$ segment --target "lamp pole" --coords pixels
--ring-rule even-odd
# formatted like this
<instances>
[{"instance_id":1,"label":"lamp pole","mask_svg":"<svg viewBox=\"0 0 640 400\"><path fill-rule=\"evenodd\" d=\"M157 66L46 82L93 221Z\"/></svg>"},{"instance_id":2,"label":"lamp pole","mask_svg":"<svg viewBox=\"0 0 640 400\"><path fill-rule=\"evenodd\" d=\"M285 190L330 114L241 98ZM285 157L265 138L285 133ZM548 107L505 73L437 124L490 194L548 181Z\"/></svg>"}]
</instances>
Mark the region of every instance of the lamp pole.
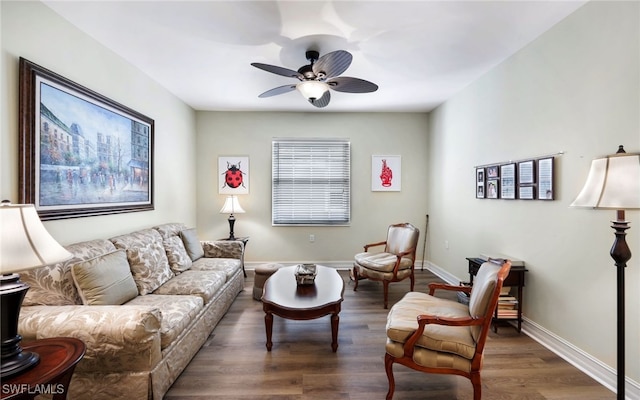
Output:
<instances>
[{"instance_id":1,"label":"lamp pole","mask_svg":"<svg viewBox=\"0 0 640 400\"><path fill-rule=\"evenodd\" d=\"M612 222L612 227L615 231L615 240L611 249L610 254L614 261L617 269L617 400L625 400L625 270L627 261L631 259L631 253L625 239L626 231L629 227L628 221L625 220L625 210L617 210L617 220Z\"/></svg>"}]
</instances>

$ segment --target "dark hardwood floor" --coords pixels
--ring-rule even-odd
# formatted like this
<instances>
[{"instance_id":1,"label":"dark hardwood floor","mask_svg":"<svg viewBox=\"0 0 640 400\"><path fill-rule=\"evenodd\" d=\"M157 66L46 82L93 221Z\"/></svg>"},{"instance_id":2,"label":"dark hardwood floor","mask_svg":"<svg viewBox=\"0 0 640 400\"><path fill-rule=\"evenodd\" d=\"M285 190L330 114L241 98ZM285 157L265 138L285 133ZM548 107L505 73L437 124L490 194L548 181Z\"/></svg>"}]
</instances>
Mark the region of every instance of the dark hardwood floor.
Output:
<instances>
[{"instance_id":1,"label":"dark hardwood floor","mask_svg":"<svg viewBox=\"0 0 640 400\"><path fill-rule=\"evenodd\" d=\"M165 396L165 400L244 399L261 400L272 399L365 400L384 399L388 388L383 364L387 310L382 308L382 285L375 281L361 281L355 293L346 271L339 271L346 281L345 296L340 315L339 346L336 354L331 351L330 317L307 321L291 321L274 317L272 352L266 352L263 304L252 299L253 271L248 271L244 289L202 348ZM482 375L484 400L538 400L542 399L565 400L600 400L615 399L615 394L525 335L519 334L511 326L503 326L488 336ZM473 398L470 381L462 377L419 373L397 364L394 368L396 380L395 399L465 400ZM409 288L409 280L390 285L389 305L396 303ZM426 292L426 283L438 280L431 272L417 270L416 290Z\"/></svg>"}]
</instances>

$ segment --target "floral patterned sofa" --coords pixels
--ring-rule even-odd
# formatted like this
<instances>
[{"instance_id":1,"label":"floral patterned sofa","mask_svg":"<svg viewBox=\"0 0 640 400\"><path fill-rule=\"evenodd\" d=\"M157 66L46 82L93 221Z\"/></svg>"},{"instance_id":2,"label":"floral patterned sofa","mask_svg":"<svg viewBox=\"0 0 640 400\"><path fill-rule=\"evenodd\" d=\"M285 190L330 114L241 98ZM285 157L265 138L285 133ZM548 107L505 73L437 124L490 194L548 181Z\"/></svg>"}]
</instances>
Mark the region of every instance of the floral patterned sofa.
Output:
<instances>
[{"instance_id":1,"label":"floral patterned sofa","mask_svg":"<svg viewBox=\"0 0 640 400\"><path fill-rule=\"evenodd\" d=\"M22 272L20 278L31 286L25 298L19 319L19 332L25 341L51 337L70 336L83 340L87 347L85 356L76 368L70 387L69 399L161 399L203 344L244 286L243 265L244 246L240 241L199 241L194 231L179 223L170 223L111 238L86 241L65 246L75 257L65 262Z\"/></svg>"}]
</instances>

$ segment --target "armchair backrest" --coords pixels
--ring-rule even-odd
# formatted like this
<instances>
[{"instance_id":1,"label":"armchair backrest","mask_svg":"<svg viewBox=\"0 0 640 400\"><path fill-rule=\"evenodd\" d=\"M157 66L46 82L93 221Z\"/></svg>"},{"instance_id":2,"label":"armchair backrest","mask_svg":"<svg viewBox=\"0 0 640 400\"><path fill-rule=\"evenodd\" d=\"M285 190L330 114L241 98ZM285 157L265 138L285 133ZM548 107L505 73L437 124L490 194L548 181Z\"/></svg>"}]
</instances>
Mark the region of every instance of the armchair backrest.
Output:
<instances>
[{"instance_id":1,"label":"armchair backrest","mask_svg":"<svg viewBox=\"0 0 640 400\"><path fill-rule=\"evenodd\" d=\"M491 315L494 311L498 301L503 282L509 273L511 265L508 260L502 264L496 264L495 262L487 261L481 265L474 279L469 302L469 312L472 317L488 317L487 321L484 325L472 326L472 336L477 343L484 328L488 331L491 320Z\"/></svg>"},{"instance_id":2,"label":"armchair backrest","mask_svg":"<svg viewBox=\"0 0 640 400\"><path fill-rule=\"evenodd\" d=\"M413 250L409 257L415 260L416 249L419 235L419 231L416 227L409 223L402 223L389 226L386 241L385 252L394 254L398 254L413 249Z\"/></svg>"}]
</instances>

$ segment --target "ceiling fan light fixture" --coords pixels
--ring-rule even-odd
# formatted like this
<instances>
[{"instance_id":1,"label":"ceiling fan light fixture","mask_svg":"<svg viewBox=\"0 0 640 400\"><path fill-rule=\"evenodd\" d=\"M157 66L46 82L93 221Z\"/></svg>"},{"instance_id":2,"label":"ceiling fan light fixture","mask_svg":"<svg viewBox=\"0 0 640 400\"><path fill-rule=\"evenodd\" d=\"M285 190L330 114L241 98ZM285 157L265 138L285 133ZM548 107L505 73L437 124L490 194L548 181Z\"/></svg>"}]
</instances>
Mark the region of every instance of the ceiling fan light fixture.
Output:
<instances>
[{"instance_id":1,"label":"ceiling fan light fixture","mask_svg":"<svg viewBox=\"0 0 640 400\"><path fill-rule=\"evenodd\" d=\"M325 92L329 90L329 86L325 82L315 81L304 81L297 84L296 88L307 100L314 99L319 99L323 96Z\"/></svg>"}]
</instances>

